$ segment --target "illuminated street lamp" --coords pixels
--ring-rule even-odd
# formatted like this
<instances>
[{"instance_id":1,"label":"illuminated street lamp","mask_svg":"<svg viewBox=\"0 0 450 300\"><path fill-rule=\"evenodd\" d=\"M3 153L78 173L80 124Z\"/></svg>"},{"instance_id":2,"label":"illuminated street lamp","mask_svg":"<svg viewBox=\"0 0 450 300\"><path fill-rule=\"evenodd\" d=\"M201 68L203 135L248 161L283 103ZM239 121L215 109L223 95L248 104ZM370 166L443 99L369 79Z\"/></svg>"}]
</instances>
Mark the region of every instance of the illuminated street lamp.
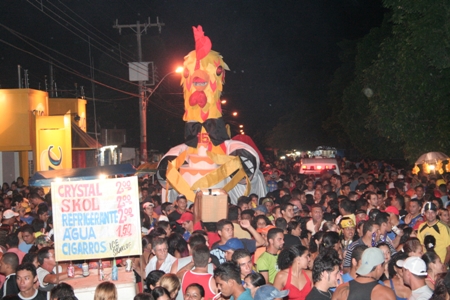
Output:
<instances>
[{"instance_id":1,"label":"illuminated street lamp","mask_svg":"<svg viewBox=\"0 0 450 300\"><path fill-rule=\"evenodd\" d=\"M183 67L177 67L176 70L168 73L164 76L162 78L158 83L153 89L148 88L144 90L142 89L142 93L148 92L148 95L144 97L140 96L140 101L142 105L140 111L140 154L142 162L147 162L147 106L149 99L154 93L165 79L170 75L176 73L180 73L183 71Z\"/></svg>"},{"instance_id":2,"label":"illuminated street lamp","mask_svg":"<svg viewBox=\"0 0 450 300\"><path fill-rule=\"evenodd\" d=\"M227 103L227 101L228 100L225 99L221 100L221 104L223 104L223 105Z\"/></svg>"},{"instance_id":3,"label":"illuminated street lamp","mask_svg":"<svg viewBox=\"0 0 450 300\"><path fill-rule=\"evenodd\" d=\"M238 114L237 112L233 112L232 115L236 117Z\"/></svg>"},{"instance_id":4,"label":"illuminated street lamp","mask_svg":"<svg viewBox=\"0 0 450 300\"><path fill-rule=\"evenodd\" d=\"M239 128L243 128L244 126L243 125L239 125Z\"/></svg>"}]
</instances>

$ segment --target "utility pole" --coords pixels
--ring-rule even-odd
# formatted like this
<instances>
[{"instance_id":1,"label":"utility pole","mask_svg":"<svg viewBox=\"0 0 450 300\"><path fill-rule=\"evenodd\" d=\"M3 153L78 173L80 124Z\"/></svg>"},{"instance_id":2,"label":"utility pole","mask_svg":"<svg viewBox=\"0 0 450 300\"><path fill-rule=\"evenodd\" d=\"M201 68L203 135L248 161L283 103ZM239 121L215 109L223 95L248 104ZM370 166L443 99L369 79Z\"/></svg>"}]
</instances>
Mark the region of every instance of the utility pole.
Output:
<instances>
[{"instance_id":1,"label":"utility pole","mask_svg":"<svg viewBox=\"0 0 450 300\"><path fill-rule=\"evenodd\" d=\"M147 101L145 96L146 90L145 84L146 80L139 80L139 102L140 124L140 157L142 162L147 162L147 120L146 116L147 112ZM122 25L118 25L118 19L113 27L119 30L120 35L122 28L130 29L136 33L137 40L138 60L139 63L142 62L141 36L143 32L147 33L147 28L154 27L158 27L160 33L161 31L161 27L165 25L164 23L160 23L157 16L157 23L151 23L148 17L148 23L141 24L138 20L136 24Z\"/></svg>"}]
</instances>

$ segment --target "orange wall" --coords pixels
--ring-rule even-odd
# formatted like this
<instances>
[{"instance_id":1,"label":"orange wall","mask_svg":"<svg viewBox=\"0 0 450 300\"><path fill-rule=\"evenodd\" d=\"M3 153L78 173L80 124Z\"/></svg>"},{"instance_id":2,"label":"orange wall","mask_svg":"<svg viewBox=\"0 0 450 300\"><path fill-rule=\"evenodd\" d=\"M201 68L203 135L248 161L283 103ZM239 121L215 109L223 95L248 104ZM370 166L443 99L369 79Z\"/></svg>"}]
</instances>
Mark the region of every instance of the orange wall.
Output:
<instances>
[{"instance_id":1,"label":"orange wall","mask_svg":"<svg viewBox=\"0 0 450 300\"><path fill-rule=\"evenodd\" d=\"M32 150L32 146L34 142L34 118L39 115L44 116L48 116L48 96L47 92L30 89L0 89L0 151L17 151Z\"/></svg>"},{"instance_id":2,"label":"orange wall","mask_svg":"<svg viewBox=\"0 0 450 300\"><path fill-rule=\"evenodd\" d=\"M72 112L71 117L72 121L74 121L85 133L87 129L86 126L86 100L82 99L68 98L49 98L49 115L55 116L56 115L62 115L66 114L69 110ZM80 116L80 121L75 121L74 119L77 115Z\"/></svg>"}]
</instances>

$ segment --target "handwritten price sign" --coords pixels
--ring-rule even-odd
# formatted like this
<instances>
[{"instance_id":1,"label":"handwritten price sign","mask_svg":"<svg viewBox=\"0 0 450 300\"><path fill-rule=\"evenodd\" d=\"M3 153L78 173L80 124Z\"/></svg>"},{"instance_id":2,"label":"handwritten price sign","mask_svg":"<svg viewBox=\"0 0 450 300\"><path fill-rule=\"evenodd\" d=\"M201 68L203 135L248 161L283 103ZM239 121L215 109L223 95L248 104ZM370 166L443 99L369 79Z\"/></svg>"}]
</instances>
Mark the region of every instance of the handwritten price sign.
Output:
<instances>
[{"instance_id":1,"label":"handwritten price sign","mask_svg":"<svg viewBox=\"0 0 450 300\"><path fill-rule=\"evenodd\" d=\"M93 259L137 255L142 255L139 213L139 198L137 177L126 177L124 178L96 180L89 181L52 183L52 195L55 233L55 256L57 261L85 259Z\"/></svg>"}]
</instances>

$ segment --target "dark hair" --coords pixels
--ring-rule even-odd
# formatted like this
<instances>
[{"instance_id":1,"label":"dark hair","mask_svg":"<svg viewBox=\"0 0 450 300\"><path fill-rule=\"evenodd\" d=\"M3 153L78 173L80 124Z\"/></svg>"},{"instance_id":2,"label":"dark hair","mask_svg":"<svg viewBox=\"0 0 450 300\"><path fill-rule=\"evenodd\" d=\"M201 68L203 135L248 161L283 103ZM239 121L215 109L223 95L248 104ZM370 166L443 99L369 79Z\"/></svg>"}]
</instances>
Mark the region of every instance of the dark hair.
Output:
<instances>
[{"instance_id":1,"label":"dark hair","mask_svg":"<svg viewBox=\"0 0 450 300\"><path fill-rule=\"evenodd\" d=\"M151 237L151 239L156 238L161 238L161 236L164 236L164 238L167 234L166 230L160 227L154 227L154 229L150 231L151 232L147 235Z\"/></svg>"},{"instance_id":2,"label":"dark hair","mask_svg":"<svg viewBox=\"0 0 450 300\"><path fill-rule=\"evenodd\" d=\"M244 280L248 278L250 278L251 283L254 287L258 287L266 284L266 280L265 279L260 273L256 272L253 272L245 276Z\"/></svg>"},{"instance_id":3,"label":"dark hair","mask_svg":"<svg viewBox=\"0 0 450 300\"><path fill-rule=\"evenodd\" d=\"M339 259L339 255L335 249L331 248L326 248L321 251L314 261L312 272L313 283L316 283L322 279L322 272L326 271L326 272L330 273L334 270L337 265L338 269L342 261Z\"/></svg>"},{"instance_id":4,"label":"dark hair","mask_svg":"<svg viewBox=\"0 0 450 300\"><path fill-rule=\"evenodd\" d=\"M406 224L400 224L402 225L398 225L398 229L399 228L403 230L403 234L400 239L399 244L403 244L409 239L411 234L412 234L413 230L414 229L410 227Z\"/></svg>"},{"instance_id":5,"label":"dark hair","mask_svg":"<svg viewBox=\"0 0 450 300\"><path fill-rule=\"evenodd\" d=\"M404 243L403 247L403 251L408 254L411 252L415 252L418 247L422 247L422 244L421 244L419 239L415 237L411 237Z\"/></svg>"},{"instance_id":6,"label":"dark hair","mask_svg":"<svg viewBox=\"0 0 450 300\"><path fill-rule=\"evenodd\" d=\"M429 251L425 253L424 253L421 258L426 264L428 270L430 262L431 263L435 263L435 261L440 257L436 254L437 253L433 251Z\"/></svg>"},{"instance_id":7,"label":"dark hair","mask_svg":"<svg viewBox=\"0 0 450 300\"><path fill-rule=\"evenodd\" d=\"M357 245L353 250L351 255L351 259L355 259L357 263L358 262L361 260L363 252L368 248L366 245Z\"/></svg>"},{"instance_id":8,"label":"dark hair","mask_svg":"<svg viewBox=\"0 0 450 300\"><path fill-rule=\"evenodd\" d=\"M20 228L21 233L22 232L26 232L30 234L34 234L34 230L32 226L28 224L25 225Z\"/></svg>"},{"instance_id":9,"label":"dark hair","mask_svg":"<svg viewBox=\"0 0 450 300\"><path fill-rule=\"evenodd\" d=\"M237 260L246 257L251 257L251 255L249 251L245 249L239 249L235 250L232 256L232 261L236 263L237 265Z\"/></svg>"},{"instance_id":10,"label":"dark hair","mask_svg":"<svg viewBox=\"0 0 450 300\"><path fill-rule=\"evenodd\" d=\"M51 289L50 294L50 299L63 299L64 297L68 297L75 296L74 291L72 286L64 282L61 282L59 283Z\"/></svg>"},{"instance_id":11,"label":"dark hair","mask_svg":"<svg viewBox=\"0 0 450 300\"><path fill-rule=\"evenodd\" d=\"M199 285L201 284L196 283L192 283L188 285L185 290L184 293L186 293L188 288L194 287L198 289L200 294L201 298L204 298L205 294L205 290L204 290L203 286Z\"/></svg>"},{"instance_id":12,"label":"dark hair","mask_svg":"<svg viewBox=\"0 0 450 300\"><path fill-rule=\"evenodd\" d=\"M310 252L313 253L318 252L318 243L317 245L316 241L321 241L325 232L321 231L320 231L318 232L317 232L313 235L312 236L310 240L309 247Z\"/></svg>"},{"instance_id":13,"label":"dark hair","mask_svg":"<svg viewBox=\"0 0 450 300\"><path fill-rule=\"evenodd\" d=\"M267 240L269 241L270 239L274 239L277 234L279 233L283 233L283 230L278 228L273 228L269 230L267 236Z\"/></svg>"},{"instance_id":14,"label":"dark hair","mask_svg":"<svg viewBox=\"0 0 450 300\"><path fill-rule=\"evenodd\" d=\"M6 243L10 248L13 247L17 247L19 243L19 239L17 233L10 233L6 238Z\"/></svg>"},{"instance_id":15,"label":"dark hair","mask_svg":"<svg viewBox=\"0 0 450 300\"><path fill-rule=\"evenodd\" d=\"M139 293L134 296L133 300L154 300L152 295L148 293ZM66 300L64 299L57 299L60 300Z\"/></svg>"},{"instance_id":16,"label":"dark hair","mask_svg":"<svg viewBox=\"0 0 450 300\"><path fill-rule=\"evenodd\" d=\"M42 265L44 263L44 259L49 257L49 251L53 249L54 248L48 247L43 247L37 252L37 256L39 264Z\"/></svg>"},{"instance_id":17,"label":"dark hair","mask_svg":"<svg viewBox=\"0 0 450 300\"><path fill-rule=\"evenodd\" d=\"M155 203L155 207L156 206L160 206L162 202L161 200L161 197L157 195L153 195L150 197L152 201L157 203L157 205Z\"/></svg>"},{"instance_id":18,"label":"dark hair","mask_svg":"<svg viewBox=\"0 0 450 300\"><path fill-rule=\"evenodd\" d=\"M37 277L36 268L33 264L29 263L23 263L19 265L18 265L15 273L17 274L19 271L24 270L30 271L32 273L33 277Z\"/></svg>"},{"instance_id":19,"label":"dark hair","mask_svg":"<svg viewBox=\"0 0 450 300\"><path fill-rule=\"evenodd\" d=\"M389 214L385 212L380 212L376 215L375 219L376 225L377 223L380 227L382 224L383 223L388 223L389 221Z\"/></svg>"},{"instance_id":20,"label":"dark hair","mask_svg":"<svg viewBox=\"0 0 450 300\"><path fill-rule=\"evenodd\" d=\"M168 244L168 252L173 256L175 256L175 251L178 251L181 256L181 257L185 257L189 256L189 252L188 245L186 241L181 234L177 233L172 233L168 238L167 240Z\"/></svg>"},{"instance_id":21,"label":"dark hair","mask_svg":"<svg viewBox=\"0 0 450 300\"><path fill-rule=\"evenodd\" d=\"M4 253L1 259L4 263L11 266L12 270L16 270L16 269L19 264L19 259L17 253L7 252L5 253Z\"/></svg>"},{"instance_id":22,"label":"dark hair","mask_svg":"<svg viewBox=\"0 0 450 300\"><path fill-rule=\"evenodd\" d=\"M417 203L419 207L422 207L422 201L416 198L412 198L410 201L410 203L415 202Z\"/></svg>"},{"instance_id":23,"label":"dark hair","mask_svg":"<svg viewBox=\"0 0 450 300\"><path fill-rule=\"evenodd\" d=\"M156 300L160 297L166 295L170 300L170 294L166 288L160 286L158 287L154 287L156 288L151 291L151 295L153 296L154 300Z\"/></svg>"},{"instance_id":24,"label":"dark hair","mask_svg":"<svg viewBox=\"0 0 450 300\"><path fill-rule=\"evenodd\" d=\"M314 196L310 194L307 194L306 197L306 204L310 206L315 204Z\"/></svg>"},{"instance_id":25,"label":"dark hair","mask_svg":"<svg viewBox=\"0 0 450 300\"><path fill-rule=\"evenodd\" d=\"M258 221L262 219L266 224L266 226L272 224L270 220L267 216L263 215L259 215L255 217L252 221L253 224L252 224L255 229L257 228L257 225Z\"/></svg>"},{"instance_id":26,"label":"dark hair","mask_svg":"<svg viewBox=\"0 0 450 300\"><path fill-rule=\"evenodd\" d=\"M432 252L436 251L434 250L436 246L436 239L432 234L425 236L424 241L424 245L426 249L427 252L434 251Z\"/></svg>"},{"instance_id":27,"label":"dark hair","mask_svg":"<svg viewBox=\"0 0 450 300\"><path fill-rule=\"evenodd\" d=\"M294 220L291 220L287 225L287 231L290 235L293 229L294 231L298 226L302 225L300 223Z\"/></svg>"},{"instance_id":28,"label":"dark hair","mask_svg":"<svg viewBox=\"0 0 450 300\"><path fill-rule=\"evenodd\" d=\"M147 276L145 280L145 283L149 291L152 291L150 285L155 286L156 284L165 273L164 271L158 270L152 270Z\"/></svg>"},{"instance_id":29,"label":"dark hair","mask_svg":"<svg viewBox=\"0 0 450 300\"><path fill-rule=\"evenodd\" d=\"M346 197L339 203L339 207L345 211L351 214L355 213L356 208L356 204L352 201Z\"/></svg>"},{"instance_id":30,"label":"dark hair","mask_svg":"<svg viewBox=\"0 0 450 300\"><path fill-rule=\"evenodd\" d=\"M194 263L196 267L206 267L208 264L210 256L209 248L205 245L196 245L192 250L192 255Z\"/></svg>"},{"instance_id":31,"label":"dark hair","mask_svg":"<svg viewBox=\"0 0 450 300\"><path fill-rule=\"evenodd\" d=\"M293 204L289 202L284 202L286 203L282 203L280 206L280 212L285 211L286 211L286 210L288 206L293 206L291 207L295 206Z\"/></svg>"},{"instance_id":32,"label":"dark hair","mask_svg":"<svg viewBox=\"0 0 450 300\"><path fill-rule=\"evenodd\" d=\"M206 245L206 239L204 235L199 233L192 233L192 234L189 238L188 244L192 250L195 246L200 245Z\"/></svg>"},{"instance_id":33,"label":"dark hair","mask_svg":"<svg viewBox=\"0 0 450 300\"><path fill-rule=\"evenodd\" d=\"M173 203L169 202L166 202L162 204L161 207L161 211L162 213L165 212L167 213L167 209L169 206L173 206Z\"/></svg>"},{"instance_id":34,"label":"dark hair","mask_svg":"<svg viewBox=\"0 0 450 300\"><path fill-rule=\"evenodd\" d=\"M225 262L217 267L214 271L214 278L218 277L222 280L227 281L230 279L236 281L236 283L241 284L240 272L240 268L233 262Z\"/></svg>"},{"instance_id":35,"label":"dark hair","mask_svg":"<svg viewBox=\"0 0 450 300\"><path fill-rule=\"evenodd\" d=\"M45 227L45 225L44 221L43 221L39 219L34 219L31 224L33 228L34 232L38 232Z\"/></svg>"},{"instance_id":36,"label":"dark hair","mask_svg":"<svg viewBox=\"0 0 450 300\"><path fill-rule=\"evenodd\" d=\"M241 208L237 206L233 205L232 205L228 207L228 219L232 221L234 221L238 220L239 216L239 210L241 210Z\"/></svg>"},{"instance_id":37,"label":"dark hair","mask_svg":"<svg viewBox=\"0 0 450 300\"><path fill-rule=\"evenodd\" d=\"M372 231L373 227L374 224L375 226L375 222L371 219L370 219L366 221L363 226L363 237L367 232Z\"/></svg>"},{"instance_id":38,"label":"dark hair","mask_svg":"<svg viewBox=\"0 0 450 300\"><path fill-rule=\"evenodd\" d=\"M375 208L370 210L368 215L369 217L369 219L374 220L374 222L377 216L381 211L378 209Z\"/></svg>"},{"instance_id":39,"label":"dark hair","mask_svg":"<svg viewBox=\"0 0 450 300\"><path fill-rule=\"evenodd\" d=\"M404 208L405 210L405 201L404 197L400 195L396 195L395 197L397 201L403 210Z\"/></svg>"},{"instance_id":40,"label":"dark hair","mask_svg":"<svg viewBox=\"0 0 450 300\"><path fill-rule=\"evenodd\" d=\"M33 252L29 252L27 253L26 253L22 260L22 263L33 263L34 259L37 257L37 253Z\"/></svg>"},{"instance_id":41,"label":"dark hair","mask_svg":"<svg viewBox=\"0 0 450 300\"><path fill-rule=\"evenodd\" d=\"M281 217L275 220L275 224L276 228L280 229L284 232L287 228L287 222L285 218Z\"/></svg>"},{"instance_id":42,"label":"dark hair","mask_svg":"<svg viewBox=\"0 0 450 300\"><path fill-rule=\"evenodd\" d=\"M233 224L230 220L224 219L222 219L217 222L217 231L221 231L225 225L230 225L234 228Z\"/></svg>"},{"instance_id":43,"label":"dark hair","mask_svg":"<svg viewBox=\"0 0 450 300\"><path fill-rule=\"evenodd\" d=\"M303 255L308 249L302 245L298 244L292 246L288 248L283 249L279 254L277 259L277 263L280 270L283 270L288 268L291 267L293 262L295 258Z\"/></svg>"},{"instance_id":44,"label":"dark hair","mask_svg":"<svg viewBox=\"0 0 450 300\"><path fill-rule=\"evenodd\" d=\"M333 248L335 244L339 243L340 239L339 240L339 235L337 232L331 231L329 232L325 232L322 238L322 242L320 248L320 252L324 249L329 248Z\"/></svg>"},{"instance_id":45,"label":"dark hair","mask_svg":"<svg viewBox=\"0 0 450 300\"><path fill-rule=\"evenodd\" d=\"M241 211L241 220L243 215L248 215L252 217L250 218L253 218L255 213L256 212L252 209L248 209ZM259 216L263 216L265 215L261 215Z\"/></svg>"},{"instance_id":46,"label":"dark hair","mask_svg":"<svg viewBox=\"0 0 450 300\"><path fill-rule=\"evenodd\" d=\"M160 228L164 230L166 230L166 229L171 227L170 222L163 220L159 221L158 221L155 226L156 228Z\"/></svg>"},{"instance_id":47,"label":"dark hair","mask_svg":"<svg viewBox=\"0 0 450 300\"><path fill-rule=\"evenodd\" d=\"M49 209L47 205L39 205L38 207L37 214L40 215L41 215L49 211Z\"/></svg>"},{"instance_id":48,"label":"dark hair","mask_svg":"<svg viewBox=\"0 0 450 300\"><path fill-rule=\"evenodd\" d=\"M397 261L402 260L404 260L408 258L408 254L407 254L403 252L398 252L392 256L388 264L388 268L389 278L393 278L397 273L394 268L396 265Z\"/></svg>"}]
</instances>

